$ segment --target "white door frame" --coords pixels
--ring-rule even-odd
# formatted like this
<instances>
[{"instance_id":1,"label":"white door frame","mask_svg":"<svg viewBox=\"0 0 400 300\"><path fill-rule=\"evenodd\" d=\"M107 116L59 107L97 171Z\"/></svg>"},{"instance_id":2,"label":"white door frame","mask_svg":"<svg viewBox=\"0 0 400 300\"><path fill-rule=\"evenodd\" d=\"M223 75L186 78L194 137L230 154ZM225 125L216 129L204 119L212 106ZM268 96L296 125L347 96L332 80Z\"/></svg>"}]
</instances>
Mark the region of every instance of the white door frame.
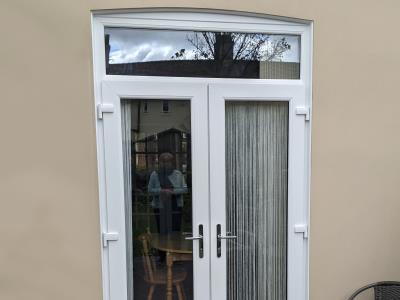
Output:
<instances>
[{"instance_id":1,"label":"white door frame","mask_svg":"<svg viewBox=\"0 0 400 300\"><path fill-rule=\"evenodd\" d=\"M195 84L205 83L216 84L222 83L229 84L279 84L283 80L257 79L237 79L195 78L143 76L126 76L106 75L105 60L104 27L127 27L136 28L217 31L236 32L261 32L279 34L295 34L301 36L300 80L290 80L290 84L303 85L304 99L305 106L303 110L298 112L311 114L312 38L312 22L308 21L256 14L209 10L167 9L138 9L136 10L111 12L95 11L92 15L92 33L93 55L94 85L94 97L96 107L103 102L103 93L108 93L103 89L102 82L106 82L110 86L114 85L114 98L127 95L115 90L120 82L129 82L138 81L145 82L155 81L168 84L174 83ZM108 217L106 175L105 149L103 120L96 118L96 131L98 166L100 212L100 240L102 240L102 233L108 231ZM304 205L306 212L305 220L309 225L309 196L310 174L311 132L311 120L305 126L304 172L303 193ZM110 298L110 274L109 254L107 248L102 248L103 300L115 300ZM309 239L304 243L305 251L305 256L302 260L306 274L304 280L306 295L304 299L308 299L308 247ZM122 238L118 242L121 248L125 246L124 236L121 231ZM125 288L117 300L124 300ZM121 288L126 287L126 281L121 283Z\"/></svg>"},{"instance_id":2,"label":"white door frame","mask_svg":"<svg viewBox=\"0 0 400 300\"><path fill-rule=\"evenodd\" d=\"M192 189L192 213L193 235L199 235L198 229L201 224L205 233L203 237L204 256L199 258L198 240L193 240L193 275L194 299L208 299L210 287L209 257L209 212L208 151L208 124L207 85L203 83L192 83L184 84L177 82L164 82L160 80L144 81L129 77L129 80L102 80L102 97L103 103L99 104L99 112L103 125L103 156L106 190L105 194L107 210L106 220L107 224L104 228L103 234L110 234L118 240L103 244L103 253L107 256L108 290L108 296L111 300L118 299L126 299L127 287L126 277L127 271L126 264L125 211L124 192L122 136L121 129L121 99L128 99L152 100L161 99L190 101L191 121Z\"/></svg>"},{"instance_id":3,"label":"white door frame","mask_svg":"<svg viewBox=\"0 0 400 300\"><path fill-rule=\"evenodd\" d=\"M226 240L222 240L222 255L217 257L217 237L216 228L217 224L222 225L221 234L226 236L226 184L225 179L226 175L225 156L225 105L226 101L272 101L287 102L289 106L288 117L289 124L288 131L288 223L287 240L288 244L287 261L287 300L306 300L307 294L306 284L307 270L306 260L307 254L307 232L296 232L303 227L308 231L308 214L307 197L304 190L307 176L305 172L306 142L306 121L301 109L305 107L305 86L300 82L294 82L290 80L284 80L271 83L258 84L254 83L244 84L209 84L209 93L210 179L210 192L211 232L210 236L211 244L211 277L218 272L218 276L212 277L211 287L213 299L227 299L226 289L222 288L227 283L226 265ZM232 231L233 235L238 234Z\"/></svg>"}]
</instances>

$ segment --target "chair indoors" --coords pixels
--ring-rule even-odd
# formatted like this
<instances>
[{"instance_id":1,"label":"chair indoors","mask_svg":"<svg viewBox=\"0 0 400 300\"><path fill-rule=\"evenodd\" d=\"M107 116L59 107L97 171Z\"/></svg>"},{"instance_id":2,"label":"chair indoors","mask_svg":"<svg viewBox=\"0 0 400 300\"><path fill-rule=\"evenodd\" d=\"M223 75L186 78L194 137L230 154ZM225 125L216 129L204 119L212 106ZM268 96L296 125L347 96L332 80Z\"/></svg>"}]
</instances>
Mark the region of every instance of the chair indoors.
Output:
<instances>
[{"instance_id":1,"label":"chair indoors","mask_svg":"<svg viewBox=\"0 0 400 300\"><path fill-rule=\"evenodd\" d=\"M147 297L147 300L152 300L155 289L157 285L167 285L167 269L158 267L155 260L153 255L151 253L151 234L147 233L144 233L139 236L139 240L141 241L143 249L143 258L144 276L144 280L150 285ZM172 280L173 284L176 288L177 294L179 300L186 300L185 293L183 287L183 282L187 276L187 272L183 269L174 267Z\"/></svg>"},{"instance_id":2,"label":"chair indoors","mask_svg":"<svg viewBox=\"0 0 400 300\"><path fill-rule=\"evenodd\" d=\"M348 300L355 300L359 299L363 295L372 289L374 294L374 300L400 300L400 282L392 281L381 281L383 282L378 282L367 285L359 289L352 294Z\"/></svg>"}]
</instances>

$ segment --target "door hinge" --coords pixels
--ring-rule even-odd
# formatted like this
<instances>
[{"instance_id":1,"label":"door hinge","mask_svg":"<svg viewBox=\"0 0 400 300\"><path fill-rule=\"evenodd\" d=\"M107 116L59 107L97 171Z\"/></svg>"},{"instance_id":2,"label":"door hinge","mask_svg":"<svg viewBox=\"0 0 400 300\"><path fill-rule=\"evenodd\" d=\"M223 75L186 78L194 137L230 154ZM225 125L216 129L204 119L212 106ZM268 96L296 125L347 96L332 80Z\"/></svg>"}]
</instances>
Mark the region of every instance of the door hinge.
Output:
<instances>
[{"instance_id":1,"label":"door hinge","mask_svg":"<svg viewBox=\"0 0 400 300\"><path fill-rule=\"evenodd\" d=\"M119 233L115 232L106 232L108 233L103 233L102 236L103 243L103 247L108 247L109 242L112 241L118 241L119 237Z\"/></svg>"},{"instance_id":2,"label":"door hinge","mask_svg":"<svg viewBox=\"0 0 400 300\"><path fill-rule=\"evenodd\" d=\"M294 227L294 232L297 233L301 233L303 234L303 238L306 239L308 238L308 228L307 224L296 224Z\"/></svg>"},{"instance_id":3,"label":"door hinge","mask_svg":"<svg viewBox=\"0 0 400 300\"><path fill-rule=\"evenodd\" d=\"M103 104L98 104L97 107L97 116L99 120L103 119L103 114L106 113L114 113L114 106L113 104L105 103Z\"/></svg>"},{"instance_id":4,"label":"door hinge","mask_svg":"<svg viewBox=\"0 0 400 300\"><path fill-rule=\"evenodd\" d=\"M308 121L310 120L310 108L308 107L297 107L296 110L296 115L303 115L305 116L305 120Z\"/></svg>"}]
</instances>

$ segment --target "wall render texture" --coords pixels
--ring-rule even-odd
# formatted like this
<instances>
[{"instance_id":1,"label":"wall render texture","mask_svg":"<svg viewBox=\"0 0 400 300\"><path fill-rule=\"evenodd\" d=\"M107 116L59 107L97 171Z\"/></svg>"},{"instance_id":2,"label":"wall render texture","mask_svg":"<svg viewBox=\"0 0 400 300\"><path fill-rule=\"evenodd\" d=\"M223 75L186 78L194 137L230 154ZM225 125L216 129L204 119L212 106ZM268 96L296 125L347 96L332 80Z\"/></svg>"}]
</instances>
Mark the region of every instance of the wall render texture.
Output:
<instances>
[{"instance_id":1,"label":"wall render texture","mask_svg":"<svg viewBox=\"0 0 400 300\"><path fill-rule=\"evenodd\" d=\"M369 0L337 1L305 0L251 0L247 1L197 0L108 0L55 1L2 0L0 4L0 86L1 100L0 139L0 299L14 300L21 299L45 300L49 299L102 299L95 134L91 42L91 10L150 7L182 7L236 10L312 20L314 25L313 102L310 266L310 300L343 300L356 288L371 281L386 280L400 280L400 227L398 223L400 207L400 183L399 95L400 41L398 37L400 2L396 0L373 1Z\"/></svg>"}]
</instances>

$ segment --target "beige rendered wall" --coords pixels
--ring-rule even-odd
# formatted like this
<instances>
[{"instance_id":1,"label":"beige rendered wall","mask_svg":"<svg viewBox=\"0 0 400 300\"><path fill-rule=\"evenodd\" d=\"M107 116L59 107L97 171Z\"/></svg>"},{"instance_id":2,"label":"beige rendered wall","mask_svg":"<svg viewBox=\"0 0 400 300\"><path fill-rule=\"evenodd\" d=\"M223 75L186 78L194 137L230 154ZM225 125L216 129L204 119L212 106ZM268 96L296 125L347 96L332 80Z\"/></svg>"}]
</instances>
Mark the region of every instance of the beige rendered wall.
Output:
<instances>
[{"instance_id":1,"label":"beige rendered wall","mask_svg":"<svg viewBox=\"0 0 400 300\"><path fill-rule=\"evenodd\" d=\"M332 1L310 0L163 0L85 0L1 0L0 5L0 139L0 299L60 300L65 299L101 299L101 279L96 154L92 78L90 9L150 7L201 7L255 12L313 20L314 26L313 116L310 266L310 300L343 300L355 289L368 282L379 280L400 280L400 228L399 223L400 201L400 117L399 75L400 63L400 2L396 0L373 1L369 0L342 0Z\"/></svg>"}]
</instances>

